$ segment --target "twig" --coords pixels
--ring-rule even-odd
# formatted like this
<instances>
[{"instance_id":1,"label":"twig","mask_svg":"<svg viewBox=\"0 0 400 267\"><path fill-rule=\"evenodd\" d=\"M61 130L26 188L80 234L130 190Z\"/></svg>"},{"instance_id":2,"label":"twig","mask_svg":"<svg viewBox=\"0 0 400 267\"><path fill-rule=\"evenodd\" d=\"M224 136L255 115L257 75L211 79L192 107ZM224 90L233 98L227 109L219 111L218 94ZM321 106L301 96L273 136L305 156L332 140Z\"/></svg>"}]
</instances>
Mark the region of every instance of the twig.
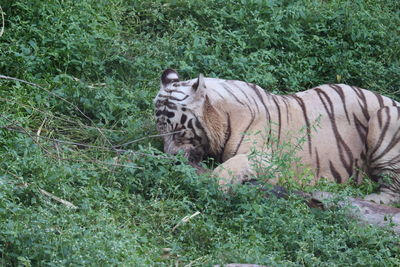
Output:
<instances>
[{"instance_id":1,"label":"twig","mask_svg":"<svg viewBox=\"0 0 400 267\"><path fill-rule=\"evenodd\" d=\"M128 145L134 143L138 142L145 139L159 137L171 135L178 133L181 133L186 130L179 130L181 131L176 131L163 134L151 135L147 136L131 141L128 142L123 144L113 146L113 148L116 148Z\"/></svg>"},{"instance_id":2,"label":"twig","mask_svg":"<svg viewBox=\"0 0 400 267\"><path fill-rule=\"evenodd\" d=\"M76 209L79 208L70 202L60 198L44 190L39 188L39 192L44 195L49 197L54 200L70 208Z\"/></svg>"},{"instance_id":3,"label":"twig","mask_svg":"<svg viewBox=\"0 0 400 267\"><path fill-rule=\"evenodd\" d=\"M56 94L41 86L37 84L20 79L8 76L2 75L0 75L0 79L4 79L9 80L21 82L35 87L41 89L45 91L51 95L55 97L60 99L73 107L83 116L87 119L94 125L95 125L93 121L82 111L75 105L71 102L64 98ZM111 145L110 141L107 138L101 130L97 127L95 127L107 142Z\"/></svg>"},{"instance_id":4,"label":"twig","mask_svg":"<svg viewBox=\"0 0 400 267\"><path fill-rule=\"evenodd\" d=\"M39 138L43 127L45 123L47 118L45 118L38 129L36 133L37 137Z\"/></svg>"},{"instance_id":5,"label":"twig","mask_svg":"<svg viewBox=\"0 0 400 267\"><path fill-rule=\"evenodd\" d=\"M172 229L172 232L176 230L178 226L187 222L194 217L200 214L200 212L198 211L194 213L194 214L186 216L179 221Z\"/></svg>"}]
</instances>

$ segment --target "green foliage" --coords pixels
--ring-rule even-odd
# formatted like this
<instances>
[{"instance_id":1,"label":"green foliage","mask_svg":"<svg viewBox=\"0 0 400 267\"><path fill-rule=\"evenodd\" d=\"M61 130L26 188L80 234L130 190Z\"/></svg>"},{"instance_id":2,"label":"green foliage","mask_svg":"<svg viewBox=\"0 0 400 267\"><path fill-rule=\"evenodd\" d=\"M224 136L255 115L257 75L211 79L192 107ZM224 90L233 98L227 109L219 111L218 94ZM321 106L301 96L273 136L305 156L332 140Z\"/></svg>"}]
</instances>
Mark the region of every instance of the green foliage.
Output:
<instances>
[{"instance_id":1,"label":"green foliage","mask_svg":"<svg viewBox=\"0 0 400 267\"><path fill-rule=\"evenodd\" d=\"M5 0L0 4L5 15L4 33L0 38L0 74L22 80L0 79L0 266L96 266L117 265L132 266L189 264L201 266L232 262L255 263L277 266L379 265L396 266L400 264L398 239L388 231L360 225L346 217L341 210L322 212L310 209L299 199L266 199L253 187L238 187L232 196L224 195L207 175L197 176L181 157L171 157L160 152L161 140L144 138L155 133L152 100L158 89L161 70L170 67L176 68L184 79L193 78L201 72L208 76L244 80L256 83L272 92L294 92L323 83L343 82L374 90L398 99L400 64L400 6L397 0L268 1L248 0L235 1L131 0L94 1ZM73 203L78 209L69 208L54 197ZM181 224L182 218L198 211L198 215ZM285 166L287 158L278 158L276 163ZM347 189L346 193L359 194L364 192ZM343 188L320 185L331 190L338 190ZM368 183L363 190L370 191L373 186Z\"/></svg>"}]
</instances>

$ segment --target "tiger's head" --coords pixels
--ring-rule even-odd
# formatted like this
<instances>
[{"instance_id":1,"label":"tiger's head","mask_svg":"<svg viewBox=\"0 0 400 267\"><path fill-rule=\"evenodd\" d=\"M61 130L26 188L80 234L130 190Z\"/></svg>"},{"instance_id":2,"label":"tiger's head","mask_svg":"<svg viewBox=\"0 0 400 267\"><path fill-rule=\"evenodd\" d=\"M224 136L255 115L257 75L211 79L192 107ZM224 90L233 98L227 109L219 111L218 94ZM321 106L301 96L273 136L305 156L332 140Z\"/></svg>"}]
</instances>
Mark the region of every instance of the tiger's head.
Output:
<instances>
[{"instance_id":1,"label":"tiger's head","mask_svg":"<svg viewBox=\"0 0 400 267\"><path fill-rule=\"evenodd\" d=\"M219 113L212 105L207 93L207 89L205 83L205 79L201 73L197 79L185 81L180 81L178 73L174 70L168 69L161 74L161 85L160 90L154 100L157 129L164 141L164 152L171 154L176 154L181 150L191 163L197 164L207 155L216 155L221 146L215 143L221 141L215 139L215 132L216 128L220 128L224 125L222 121Z\"/></svg>"}]
</instances>

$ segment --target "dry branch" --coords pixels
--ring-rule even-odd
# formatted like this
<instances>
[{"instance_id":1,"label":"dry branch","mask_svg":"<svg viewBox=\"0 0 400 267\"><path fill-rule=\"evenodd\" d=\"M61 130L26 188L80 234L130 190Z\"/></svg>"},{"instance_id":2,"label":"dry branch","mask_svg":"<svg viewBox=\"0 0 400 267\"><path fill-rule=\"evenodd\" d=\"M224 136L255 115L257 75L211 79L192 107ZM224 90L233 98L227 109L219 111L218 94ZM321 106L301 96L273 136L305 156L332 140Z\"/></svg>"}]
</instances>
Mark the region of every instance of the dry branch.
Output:
<instances>
[{"instance_id":1,"label":"dry branch","mask_svg":"<svg viewBox=\"0 0 400 267\"><path fill-rule=\"evenodd\" d=\"M70 202L60 198L44 190L39 188L39 192L44 195L51 198L52 199L70 208L76 209L79 208Z\"/></svg>"},{"instance_id":2,"label":"dry branch","mask_svg":"<svg viewBox=\"0 0 400 267\"><path fill-rule=\"evenodd\" d=\"M181 133L186 130L179 130L181 131L176 131L163 134L159 134L146 136L135 140L131 141L118 145L113 146L113 148L116 148L129 145L130 144L136 143L143 140L150 138L161 137L171 135L178 133Z\"/></svg>"},{"instance_id":3,"label":"dry branch","mask_svg":"<svg viewBox=\"0 0 400 267\"><path fill-rule=\"evenodd\" d=\"M194 217L200 214L200 212L198 211L191 215L188 215L183 218L172 228L172 232L174 232L177 228L178 227L183 224L184 224Z\"/></svg>"}]
</instances>

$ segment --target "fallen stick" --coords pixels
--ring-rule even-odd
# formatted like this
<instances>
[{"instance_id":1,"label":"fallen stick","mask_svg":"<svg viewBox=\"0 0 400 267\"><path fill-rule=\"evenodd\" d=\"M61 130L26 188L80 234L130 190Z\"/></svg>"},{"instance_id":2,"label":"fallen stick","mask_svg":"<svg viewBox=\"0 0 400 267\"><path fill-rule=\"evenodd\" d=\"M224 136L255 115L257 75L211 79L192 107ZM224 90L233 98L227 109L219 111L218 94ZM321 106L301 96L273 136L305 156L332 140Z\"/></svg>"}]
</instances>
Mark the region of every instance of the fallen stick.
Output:
<instances>
[{"instance_id":1,"label":"fallen stick","mask_svg":"<svg viewBox=\"0 0 400 267\"><path fill-rule=\"evenodd\" d=\"M177 228L178 227L183 224L184 224L194 217L200 214L199 210L198 212L197 210L194 214L190 215L188 215L183 218L172 228L172 232L174 232Z\"/></svg>"},{"instance_id":2,"label":"fallen stick","mask_svg":"<svg viewBox=\"0 0 400 267\"><path fill-rule=\"evenodd\" d=\"M44 190L39 188L39 192L44 195L70 208L74 209L78 209L79 208L70 202L60 198Z\"/></svg>"}]
</instances>

